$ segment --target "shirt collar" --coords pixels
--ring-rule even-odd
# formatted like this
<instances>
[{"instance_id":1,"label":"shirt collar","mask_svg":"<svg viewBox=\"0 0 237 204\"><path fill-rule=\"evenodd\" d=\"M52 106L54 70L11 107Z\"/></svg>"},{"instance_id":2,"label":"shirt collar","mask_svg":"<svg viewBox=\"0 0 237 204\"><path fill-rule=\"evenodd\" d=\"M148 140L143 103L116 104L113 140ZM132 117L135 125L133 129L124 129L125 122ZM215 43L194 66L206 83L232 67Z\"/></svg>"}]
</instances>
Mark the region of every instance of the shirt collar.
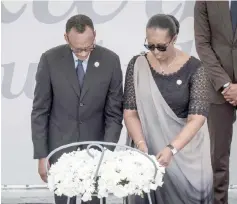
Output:
<instances>
[{"instance_id":1,"label":"shirt collar","mask_svg":"<svg viewBox=\"0 0 237 204\"><path fill-rule=\"evenodd\" d=\"M76 56L74 52L72 52L73 57L74 61L78 61L78 57ZM90 53L87 58L88 59L83 60L83 62L88 62L90 55Z\"/></svg>"}]
</instances>

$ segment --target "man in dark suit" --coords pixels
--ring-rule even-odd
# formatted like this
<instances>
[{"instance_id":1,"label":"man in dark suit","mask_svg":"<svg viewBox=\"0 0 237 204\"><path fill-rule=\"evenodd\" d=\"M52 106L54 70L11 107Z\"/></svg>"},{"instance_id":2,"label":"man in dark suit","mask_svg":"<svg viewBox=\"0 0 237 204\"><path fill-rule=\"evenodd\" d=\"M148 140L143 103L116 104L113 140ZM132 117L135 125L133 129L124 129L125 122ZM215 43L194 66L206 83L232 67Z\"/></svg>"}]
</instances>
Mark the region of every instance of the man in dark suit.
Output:
<instances>
[{"instance_id":1,"label":"man in dark suit","mask_svg":"<svg viewBox=\"0 0 237 204\"><path fill-rule=\"evenodd\" d=\"M47 182L46 173L44 166L45 159L50 152L60 146L74 142L83 141L104 141L117 143L119 139L122 126L122 121L123 117L122 110L122 99L123 95L122 78L122 72L119 58L117 54L105 48L95 44L95 34L93 23L91 19L84 15L77 15L72 17L67 21L65 37L67 44L58 46L51 49L42 54L36 75L36 85L34 94L33 107L31 118L32 130L32 137L34 149L34 159L39 159L38 170L43 181ZM60 197L56 196L56 204L62 204L66 203L65 197ZM61 152L51 159L50 163L54 163L62 153ZM71 203L76 203L73 198ZM73 148L66 151L74 150ZM93 203L99 202L97 200Z\"/></svg>"},{"instance_id":2,"label":"man in dark suit","mask_svg":"<svg viewBox=\"0 0 237 204\"><path fill-rule=\"evenodd\" d=\"M232 139L233 127L233 123L235 120L235 110L237 103L237 33L236 29L237 25L237 1L196 1L194 12L194 23L196 47L199 56L208 72L210 80L213 86L210 92L211 98L211 103L208 121L211 143L212 162L214 174L214 204L228 204L229 166L230 148Z\"/></svg>"}]
</instances>

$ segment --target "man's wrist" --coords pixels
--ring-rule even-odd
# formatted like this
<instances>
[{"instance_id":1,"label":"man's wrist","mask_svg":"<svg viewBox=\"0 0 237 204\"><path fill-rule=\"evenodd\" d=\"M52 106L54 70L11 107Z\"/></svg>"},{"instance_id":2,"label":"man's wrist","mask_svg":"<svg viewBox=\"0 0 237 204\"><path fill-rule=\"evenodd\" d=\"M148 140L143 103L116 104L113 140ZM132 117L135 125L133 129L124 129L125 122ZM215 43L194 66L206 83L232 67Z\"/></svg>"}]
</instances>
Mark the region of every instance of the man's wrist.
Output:
<instances>
[{"instance_id":1,"label":"man's wrist","mask_svg":"<svg viewBox=\"0 0 237 204\"><path fill-rule=\"evenodd\" d=\"M223 87L224 89L228 87L231 83L229 82L223 85Z\"/></svg>"},{"instance_id":2,"label":"man's wrist","mask_svg":"<svg viewBox=\"0 0 237 204\"><path fill-rule=\"evenodd\" d=\"M226 83L222 86L220 90L221 92L225 90L226 88L230 86L231 82L228 82Z\"/></svg>"}]
</instances>

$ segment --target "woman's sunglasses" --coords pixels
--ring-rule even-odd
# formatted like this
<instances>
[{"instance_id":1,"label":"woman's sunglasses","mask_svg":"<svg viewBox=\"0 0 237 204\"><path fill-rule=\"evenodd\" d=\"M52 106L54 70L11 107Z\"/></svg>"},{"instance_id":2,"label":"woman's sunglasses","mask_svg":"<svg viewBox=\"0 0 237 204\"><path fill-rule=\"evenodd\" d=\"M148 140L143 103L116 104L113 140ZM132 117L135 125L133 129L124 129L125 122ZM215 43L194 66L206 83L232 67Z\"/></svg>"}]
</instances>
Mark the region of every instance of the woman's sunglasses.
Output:
<instances>
[{"instance_id":1,"label":"woman's sunglasses","mask_svg":"<svg viewBox=\"0 0 237 204\"><path fill-rule=\"evenodd\" d=\"M170 43L172 40L168 43L166 44L155 44L157 45L153 44L146 44L146 40L145 38L145 43L144 44L145 48L151 51L154 51L156 48L158 51L165 52L170 44Z\"/></svg>"},{"instance_id":2,"label":"woman's sunglasses","mask_svg":"<svg viewBox=\"0 0 237 204\"><path fill-rule=\"evenodd\" d=\"M156 48L158 51L165 52L166 51L168 46L166 45L156 44L158 45L152 44L144 44L145 48L151 51L154 51Z\"/></svg>"}]
</instances>

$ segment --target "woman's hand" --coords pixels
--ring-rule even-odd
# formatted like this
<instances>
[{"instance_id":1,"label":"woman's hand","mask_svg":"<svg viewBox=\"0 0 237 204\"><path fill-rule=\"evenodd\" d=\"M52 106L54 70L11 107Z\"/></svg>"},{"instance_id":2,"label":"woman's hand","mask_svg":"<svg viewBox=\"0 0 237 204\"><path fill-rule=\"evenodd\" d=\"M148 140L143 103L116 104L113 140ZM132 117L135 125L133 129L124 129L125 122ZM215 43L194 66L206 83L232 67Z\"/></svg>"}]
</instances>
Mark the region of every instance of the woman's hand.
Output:
<instances>
[{"instance_id":1,"label":"woman's hand","mask_svg":"<svg viewBox=\"0 0 237 204\"><path fill-rule=\"evenodd\" d=\"M160 153L158 153L156 157L158 161L162 166L166 167L170 164L171 158L172 160L173 155L170 148L168 147L164 148Z\"/></svg>"}]
</instances>

